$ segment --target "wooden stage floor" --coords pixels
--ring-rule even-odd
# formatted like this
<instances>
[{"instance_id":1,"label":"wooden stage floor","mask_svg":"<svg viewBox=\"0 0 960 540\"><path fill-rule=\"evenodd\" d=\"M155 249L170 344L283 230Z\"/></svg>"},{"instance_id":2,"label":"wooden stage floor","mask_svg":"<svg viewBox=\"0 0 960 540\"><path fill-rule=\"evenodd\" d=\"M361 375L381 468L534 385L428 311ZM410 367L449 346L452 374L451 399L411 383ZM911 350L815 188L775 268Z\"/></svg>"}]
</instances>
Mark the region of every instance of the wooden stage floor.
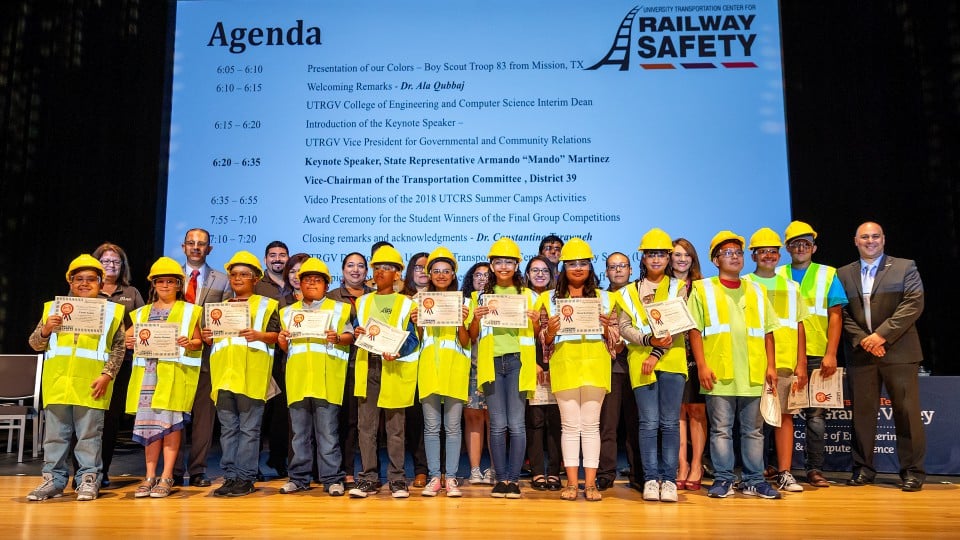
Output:
<instances>
[{"instance_id":1,"label":"wooden stage floor","mask_svg":"<svg viewBox=\"0 0 960 540\"><path fill-rule=\"evenodd\" d=\"M876 485L855 488L839 485L821 489L808 487L801 494L785 494L782 500L759 500L738 494L728 499L708 499L706 491L682 492L679 504L643 502L637 492L619 482L598 502L560 500L558 492L536 492L525 487L522 500L490 499L489 487L465 486L463 498L424 498L415 488L407 500L392 500L387 489L365 500L330 497L317 488L305 493L279 495L280 480L258 483L258 492L241 498L216 498L210 488L184 488L167 499L133 499L133 492L139 477L114 478L114 487L102 491L98 501L76 502L71 489L61 498L29 503L24 497L40 480L35 476L0 476L0 538L169 538L196 537L212 539L282 537L299 539L328 537L336 540L354 538L562 539L657 538L844 538L960 538L960 486L948 483L929 483L918 493L902 493L891 478Z\"/></svg>"}]
</instances>

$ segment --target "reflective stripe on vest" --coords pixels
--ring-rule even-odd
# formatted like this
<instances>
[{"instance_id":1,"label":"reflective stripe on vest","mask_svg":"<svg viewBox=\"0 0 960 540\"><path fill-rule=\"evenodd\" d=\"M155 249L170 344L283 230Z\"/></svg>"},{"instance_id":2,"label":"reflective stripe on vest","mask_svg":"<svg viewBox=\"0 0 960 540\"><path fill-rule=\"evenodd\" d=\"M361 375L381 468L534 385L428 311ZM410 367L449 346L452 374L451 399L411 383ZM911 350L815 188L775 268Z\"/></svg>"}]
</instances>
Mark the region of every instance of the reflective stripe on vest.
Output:
<instances>
[{"instance_id":1,"label":"reflective stripe on vest","mask_svg":"<svg viewBox=\"0 0 960 540\"><path fill-rule=\"evenodd\" d=\"M710 279L703 279L702 283L704 290L708 313L710 319L711 325L704 328L702 333L704 337L712 335L730 332L730 324L719 324L719 311L717 306L716 293L713 283Z\"/></svg>"},{"instance_id":2,"label":"reflective stripe on vest","mask_svg":"<svg viewBox=\"0 0 960 540\"><path fill-rule=\"evenodd\" d=\"M763 287L758 284L748 280L748 285L754 287L756 296L759 323L759 328L755 328L747 327L749 337L764 338L765 334L764 330L766 326L765 319L765 311L764 307L765 296Z\"/></svg>"}]
</instances>

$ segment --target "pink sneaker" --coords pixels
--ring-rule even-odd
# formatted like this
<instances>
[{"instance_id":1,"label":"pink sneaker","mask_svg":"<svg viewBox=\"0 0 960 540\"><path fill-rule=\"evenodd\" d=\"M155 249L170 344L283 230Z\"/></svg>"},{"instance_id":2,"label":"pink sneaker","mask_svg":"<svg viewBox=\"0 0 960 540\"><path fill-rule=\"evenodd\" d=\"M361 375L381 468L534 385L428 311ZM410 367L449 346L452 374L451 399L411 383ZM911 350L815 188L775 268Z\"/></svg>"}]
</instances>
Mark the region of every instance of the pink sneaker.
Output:
<instances>
[{"instance_id":1,"label":"pink sneaker","mask_svg":"<svg viewBox=\"0 0 960 540\"><path fill-rule=\"evenodd\" d=\"M441 489L441 482L439 477L432 477L423 489L422 496L431 497L437 496Z\"/></svg>"},{"instance_id":2,"label":"pink sneaker","mask_svg":"<svg viewBox=\"0 0 960 540\"><path fill-rule=\"evenodd\" d=\"M461 497L462 493L459 487L459 481L455 478L446 478L446 484L445 488L447 497Z\"/></svg>"}]
</instances>

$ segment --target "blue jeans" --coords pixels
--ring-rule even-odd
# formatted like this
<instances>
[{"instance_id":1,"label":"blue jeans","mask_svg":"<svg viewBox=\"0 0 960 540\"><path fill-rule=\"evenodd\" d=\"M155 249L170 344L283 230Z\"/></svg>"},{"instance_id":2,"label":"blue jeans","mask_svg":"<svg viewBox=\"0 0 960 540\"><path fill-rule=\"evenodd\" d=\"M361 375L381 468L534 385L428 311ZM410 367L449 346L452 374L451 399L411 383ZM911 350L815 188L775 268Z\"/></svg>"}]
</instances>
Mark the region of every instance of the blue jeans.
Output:
<instances>
[{"instance_id":1,"label":"blue jeans","mask_svg":"<svg viewBox=\"0 0 960 540\"><path fill-rule=\"evenodd\" d=\"M441 418L445 432L445 473L447 478L456 478L459 465L462 433L461 428L461 419L464 402L448 396L441 396L437 394L432 394L421 399L423 411L424 431L424 442L429 478L439 477L441 473L440 466L440 442Z\"/></svg>"},{"instance_id":2,"label":"blue jeans","mask_svg":"<svg viewBox=\"0 0 960 540\"><path fill-rule=\"evenodd\" d=\"M495 374L495 381L484 386L484 393L490 417L490 446L497 479L504 481L517 482L524 459L526 444L525 413L525 395L519 391L519 377L521 364L519 352L493 358ZM510 438L510 453L507 457L506 438L508 429Z\"/></svg>"},{"instance_id":3,"label":"blue jeans","mask_svg":"<svg viewBox=\"0 0 960 540\"><path fill-rule=\"evenodd\" d=\"M326 485L343 482L341 449L339 445L339 418L340 406L328 402L322 399L308 397L289 406L290 424L293 432L292 445L294 455L289 467L289 479L300 487L309 487L312 469L314 441L316 441L316 453L318 468L318 481Z\"/></svg>"},{"instance_id":4,"label":"blue jeans","mask_svg":"<svg viewBox=\"0 0 960 540\"><path fill-rule=\"evenodd\" d=\"M42 472L53 476L55 486L61 489L66 487L69 475L67 459L72 439L75 433L77 440L74 451L78 466L75 477L80 478L85 474L95 474L98 485L102 468L101 447L105 411L84 406L55 404L44 406L45 435L43 443L44 457Z\"/></svg>"},{"instance_id":5,"label":"blue jeans","mask_svg":"<svg viewBox=\"0 0 960 540\"><path fill-rule=\"evenodd\" d=\"M675 482L679 458L680 435L679 430L679 420L683 391L686 380L684 376L677 373L656 371L657 380L652 384L638 387L634 389L639 414L639 441L643 472L645 481L656 480ZM660 447L658 453L658 431L661 439Z\"/></svg>"},{"instance_id":6,"label":"blue jeans","mask_svg":"<svg viewBox=\"0 0 960 540\"><path fill-rule=\"evenodd\" d=\"M221 423L221 436L220 440L222 453L221 464L225 479L236 479L255 482L259 467L260 431L265 402L226 390L219 390L216 406L218 418Z\"/></svg>"},{"instance_id":7,"label":"blue jeans","mask_svg":"<svg viewBox=\"0 0 960 540\"><path fill-rule=\"evenodd\" d=\"M805 408L803 412L805 419L805 472L822 472L824 463L826 419L825 421L826 408ZM808 356L807 361L808 375L821 366L822 357Z\"/></svg>"},{"instance_id":8,"label":"blue jeans","mask_svg":"<svg viewBox=\"0 0 960 540\"><path fill-rule=\"evenodd\" d=\"M710 445L711 457L715 470L715 480L734 482L734 473L735 459L732 432L735 416L740 423L741 454L743 465L742 481L747 486L758 485L764 481L763 472L763 438L761 430L760 397L743 397L706 395L706 408L710 424Z\"/></svg>"}]
</instances>

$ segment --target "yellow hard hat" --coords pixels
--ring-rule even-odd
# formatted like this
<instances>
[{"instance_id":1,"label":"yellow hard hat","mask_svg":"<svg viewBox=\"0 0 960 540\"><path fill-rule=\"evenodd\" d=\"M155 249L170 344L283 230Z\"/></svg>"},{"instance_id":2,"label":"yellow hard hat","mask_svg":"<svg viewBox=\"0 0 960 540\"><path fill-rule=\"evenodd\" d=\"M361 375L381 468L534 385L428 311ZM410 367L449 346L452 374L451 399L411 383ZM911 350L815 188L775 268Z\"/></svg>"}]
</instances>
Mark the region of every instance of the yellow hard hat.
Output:
<instances>
[{"instance_id":1,"label":"yellow hard hat","mask_svg":"<svg viewBox=\"0 0 960 540\"><path fill-rule=\"evenodd\" d=\"M69 283L73 274L82 269L88 269L95 270L102 280L104 273L104 269L99 260L88 254L83 254L72 260L66 273L66 280Z\"/></svg>"},{"instance_id":2,"label":"yellow hard hat","mask_svg":"<svg viewBox=\"0 0 960 540\"><path fill-rule=\"evenodd\" d=\"M495 257L503 257L516 259L519 262L522 258L520 248L510 237L501 237L492 244L489 250L488 259L492 259Z\"/></svg>"},{"instance_id":3,"label":"yellow hard hat","mask_svg":"<svg viewBox=\"0 0 960 540\"><path fill-rule=\"evenodd\" d=\"M302 263L297 273L297 277L302 280L302 277L306 274L319 274L325 277L328 284L332 281L330 273L326 264L322 261L311 256Z\"/></svg>"},{"instance_id":4,"label":"yellow hard hat","mask_svg":"<svg viewBox=\"0 0 960 540\"><path fill-rule=\"evenodd\" d=\"M377 249L373 255L369 263L371 267L378 264L387 263L397 265L401 271L404 269L403 259L399 251L393 247L388 245L384 245Z\"/></svg>"},{"instance_id":5,"label":"yellow hard hat","mask_svg":"<svg viewBox=\"0 0 960 540\"><path fill-rule=\"evenodd\" d=\"M592 261L593 255L591 248L584 240L578 237L573 237L568 240L561 249L560 258L561 261L567 261L587 259Z\"/></svg>"},{"instance_id":6,"label":"yellow hard hat","mask_svg":"<svg viewBox=\"0 0 960 540\"><path fill-rule=\"evenodd\" d=\"M165 275L170 276L175 276L183 280L185 279L185 274L183 269L178 262L171 258L165 256L159 258L151 267L147 277L148 281L152 280L156 277Z\"/></svg>"},{"instance_id":7,"label":"yellow hard hat","mask_svg":"<svg viewBox=\"0 0 960 540\"><path fill-rule=\"evenodd\" d=\"M750 238L748 249L752 250L757 248L766 247L782 247L782 243L778 234L773 230L769 228L761 228L754 233Z\"/></svg>"},{"instance_id":8,"label":"yellow hard hat","mask_svg":"<svg viewBox=\"0 0 960 540\"><path fill-rule=\"evenodd\" d=\"M742 247L746 245L745 239L741 236L729 230L723 230L716 234L711 241L710 248L710 256L712 258L717 247L727 241L738 241Z\"/></svg>"},{"instance_id":9,"label":"yellow hard hat","mask_svg":"<svg viewBox=\"0 0 960 540\"><path fill-rule=\"evenodd\" d=\"M817 237L817 232L807 223L800 221L792 221L787 227L784 234L784 237L787 242L797 237L811 235L815 240Z\"/></svg>"},{"instance_id":10,"label":"yellow hard hat","mask_svg":"<svg viewBox=\"0 0 960 540\"><path fill-rule=\"evenodd\" d=\"M452 253L445 246L439 246L429 254L426 266L428 270L434 261L441 259L447 259L452 263L454 272L456 272L458 267L456 259Z\"/></svg>"},{"instance_id":11,"label":"yellow hard hat","mask_svg":"<svg viewBox=\"0 0 960 540\"><path fill-rule=\"evenodd\" d=\"M673 244L669 235L661 229L657 228L654 228L643 235L638 251L657 250L673 251Z\"/></svg>"},{"instance_id":12,"label":"yellow hard hat","mask_svg":"<svg viewBox=\"0 0 960 540\"><path fill-rule=\"evenodd\" d=\"M253 254L247 251L237 251L224 266L225 270L229 273L231 269L234 265L240 264L248 266L256 270L260 277L263 275L263 270L257 257Z\"/></svg>"}]
</instances>

